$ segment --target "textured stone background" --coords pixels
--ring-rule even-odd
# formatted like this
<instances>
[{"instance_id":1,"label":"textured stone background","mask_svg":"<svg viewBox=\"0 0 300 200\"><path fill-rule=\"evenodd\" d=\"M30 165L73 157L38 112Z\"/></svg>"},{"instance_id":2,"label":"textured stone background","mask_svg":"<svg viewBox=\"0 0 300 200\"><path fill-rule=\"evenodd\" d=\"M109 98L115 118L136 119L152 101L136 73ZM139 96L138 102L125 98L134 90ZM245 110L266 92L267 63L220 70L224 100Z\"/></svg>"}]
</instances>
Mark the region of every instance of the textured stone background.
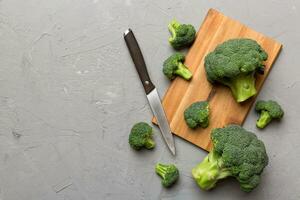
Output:
<instances>
[{"instance_id":1,"label":"textured stone background","mask_svg":"<svg viewBox=\"0 0 300 200\"><path fill-rule=\"evenodd\" d=\"M299 161L300 148L299 119L300 103L299 99L300 79L299 61L300 35L299 21L300 17L300 2L296 0L255 0L235 1L215 0L211 1L197 0L182 1L177 0L24 0L0 0L0 196L1 200L100 200L185 199L231 200L235 199L278 200L285 199L294 200L299 199L300 174ZM209 7L215 8L257 30L275 38L283 43L284 47L258 99L274 99L280 102L287 112L281 123L274 123L261 132L254 126L257 115L251 110L244 127L256 132L261 139L265 141L270 158L270 164L265 170L261 184L256 190L249 194L241 193L237 181L227 180L219 184L217 188L210 192L201 191L192 180L190 172L192 167L202 160L207 153L176 137L177 155L175 159L169 154L156 127L157 148L153 151L133 152L127 144L128 133L132 124L138 121L150 121L151 113L142 88L122 37L123 31L129 27L133 29L138 39L146 60L150 75L162 96L170 83L161 72L162 61L173 51L167 44L168 33L166 25L173 18L194 24L198 29ZM162 188L159 179L152 170L156 161L176 163L181 171L181 178L176 186L168 190Z\"/></svg>"}]
</instances>

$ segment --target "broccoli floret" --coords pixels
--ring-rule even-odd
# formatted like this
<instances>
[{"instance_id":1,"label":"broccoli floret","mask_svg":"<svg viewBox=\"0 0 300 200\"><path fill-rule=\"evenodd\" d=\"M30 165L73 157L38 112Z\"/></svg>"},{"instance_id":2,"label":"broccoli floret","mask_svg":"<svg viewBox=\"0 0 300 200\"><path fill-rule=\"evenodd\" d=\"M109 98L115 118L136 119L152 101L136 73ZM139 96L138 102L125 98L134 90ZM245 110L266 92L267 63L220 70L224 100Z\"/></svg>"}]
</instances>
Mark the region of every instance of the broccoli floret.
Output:
<instances>
[{"instance_id":1,"label":"broccoli floret","mask_svg":"<svg viewBox=\"0 0 300 200\"><path fill-rule=\"evenodd\" d=\"M155 147L155 143L153 139L152 138L153 133L152 131L152 127L147 124L148 123L142 122L138 122L140 123L136 123L132 128L129 137L129 143L132 148L136 150L139 150L143 148L143 147L147 149L151 149Z\"/></svg>"},{"instance_id":2,"label":"broccoli floret","mask_svg":"<svg viewBox=\"0 0 300 200\"><path fill-rule=\"evenodd\" d=\"M175 53L164 61L163 66L163 72L170 80L174 79L177 75L180 76L186 80L190 80L192 78L192 74L189 70L183 63L185 59L185 57L183 54L179 53Z\"/></svg>"},{"instance_id":3,"label":"broccoli floret","mask_svg":"<svg viewBox=\"0 0 300 200\"><path fill-rule=\"evenodd\" d=\"M179 49L190 46L193 42L195 40L196 32L195 28L190 24L180 24L178 21L174 20L173 21L172 20L168 26L169 31L173 35L169 38L169 42L173 48L178 49Z\"/></svg>"},{"instance_id":4,"label":"broccoli floret","mask_svg":"<svg viewBox=\"0 0 300 200\"><path fill-rule=\"evenodd\" d=\"M199 126L203 128L204 128L208 127L209 123L209 105L207 101L200 101L192 104L184 111L184 118L187 125L191 128L195 128Z\"/></svg>"},{"instance_id":5,"label":"broccoli floret","mask_svg":"<svg viewBox=\"0 0 300 200\"><path fill-rule=\"evenodd\" d=\"M267 60L268 56L262 47L254 40L250 39L243 38L241 39L232 39L225 42L217 46L214 51L208 54L205 58L205 66L207 78L212 84L218 82L227 86L231 89L233 95L237 102L242 102L248 99L253 96L257 93L255 86L255 82L256 80L255 75L257 71L259 74L263 73L264 67L265 67L263 61Z\"/></svg>"},{"instance_id":6,"label":"broccoli floret","mask_svg":"<svg viewBox=\"0 0 300 200\"><path fill-rule=\"evenodd\" d=\"M264 143L256 137L256 135L244 129L238 125L229 125L226 127L213 129L211 136L213 148L200 164L197 165L192 171L193 176L200 188L207 190L214 188L219 180L230 176L235 178L239 181L241 189L246 192L252 191L259 183L261 174L268 163L268 157L265 148Z\"/></svg>"},{"instance_id":7,"label":"broccoli floret","mask_svg":"<svg viewBox=\"0 0 300 200\"><path fill-rule=\"evenodd\" d=\"M284 112L281 107L277 102L271 100L267 101L259 100L261 101L257 101L255 108L255 109L259 114L260 112L260 116L256 123L256 126L259 128L263 128L267 126L272 120L273 119L280 119L283 117L284 113Z\"/></svg>"},{"instance_id":8,"label":"broccoli floret","mask_svg":"<svg viewBox=\"0 0 300 200\"><path fill-rule=\"evenodd\" d=\"M179 177L179 171L175 165L171 164L170 165L158 163L157 165L156 163L155 169L156 173L162 178L162 185L165 187L169 187L175 183Z\"/></svg>"}]
</instances>

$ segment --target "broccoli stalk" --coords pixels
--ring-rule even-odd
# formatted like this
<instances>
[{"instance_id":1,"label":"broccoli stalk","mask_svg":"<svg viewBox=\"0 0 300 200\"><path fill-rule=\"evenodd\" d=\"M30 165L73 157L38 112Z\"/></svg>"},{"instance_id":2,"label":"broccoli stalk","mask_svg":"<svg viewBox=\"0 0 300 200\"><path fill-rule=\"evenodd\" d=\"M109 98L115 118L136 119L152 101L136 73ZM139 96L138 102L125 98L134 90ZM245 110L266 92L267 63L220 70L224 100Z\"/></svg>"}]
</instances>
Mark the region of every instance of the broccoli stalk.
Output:
<instances>
[{"instance_id":1,"label":"broccoli stalk","mask_svg":"<svg viewBox=\"0 0 300 200\"><path fill-rule=\"evenodd\" d=\"M147 140L146 138L144 145L146 149L151 149L155 147L155 143L153 139L152 138L148 138Z\"/></svg>"},{"instance_id":2,"label":"broccoli stalk","mask_svg":"<svg viewBox=\"0 0 300 200\"><path fill-rule=\"evenodd\" d=\"M162 178L162 185L165 187L169 187L175 183L179 177L179 172L176 166L172 164L169 165L165 164L158 163L157 165L156 163L155 169L156 173Z\"/></svg>"},{"instance_id":3,"label":"broccoli stalk","mask_svg":"<svg viewBox=\"0 0 300 200\"><path fill-rule=\"evenodd\" d=\"M228 168L224 167L223 162L220 155L216 154L212 150L204 159L203 161L194 168L193 167L192 173L193 177L197 180L197 183L202 189L207 190L211 189L215 187L218 180L223 179L229 176L231 176L231 172Z\"/></svg>"},{"instance_id":4,"label":"broccoli stalk","mask_svg":"<svg viewBox=\"0 0 300 200\"><path fill-rule=\"evenodd\" d=\"M178 67L175 71L175 75L176 74L182 77L186 80L187 80L191 79L192 75L192 74L189 70L183 63L180 63L179 62Z\"/></svg>"},{"instance_id":5,"label":"broccoli stalk","mask_svg":"<svg viewBox=\"0 0 300 200\"><path fill-rule=\"evenodd\" d=\"M256 124L258 128L264 128L272 119L272 118L268 112L266 111L262 111L259 118L256 123Z\"/></svg>"},{"instance_id":6,"label":"broccoli stalk","mask_svg":"<svg viewBox=\"0 0 300 200\"><path fill-rule=\"evenodd\" d=\"M170 36L169 41L171 43L175 40L176 36L176 29L178 29L180 25L180 23L178 21L174 20L173 20L168 24L168 28L171 34L171 38Z\"/></svg>"},{"instance_id":7,"label":"broccoli stalk","mask_svg":"<svg viewBox=\"0 0 300 200\"><path fill-rule=\"evenodd\" d=\"M230 87L231 90L233 95L237 102L239 102L239 103L244 101L255 95L256 95L257 92L255 86L255 81L254 74L252 73L250 74L241 74L235 78L233 78L230 80L232 81L225 84L229 87Z\"/></svg>"}]
</instances>

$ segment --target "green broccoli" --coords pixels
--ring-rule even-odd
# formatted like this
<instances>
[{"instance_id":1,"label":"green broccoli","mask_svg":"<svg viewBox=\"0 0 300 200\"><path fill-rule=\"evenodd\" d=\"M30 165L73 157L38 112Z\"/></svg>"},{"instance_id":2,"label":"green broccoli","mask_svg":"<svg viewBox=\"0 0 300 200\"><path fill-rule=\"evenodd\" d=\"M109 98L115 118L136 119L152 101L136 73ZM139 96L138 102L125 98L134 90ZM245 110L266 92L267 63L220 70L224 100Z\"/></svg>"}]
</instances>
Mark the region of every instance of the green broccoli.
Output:
<instances>
[{"instance_id":1,"label":"green broccoli","mask_svg":"<svg viewBox=\"0 0 300 200\"><path fill-rule=\"evenodd\" d=\"M168 26L168 28L172 36L169 38L169 42L173 48L177 49L181 49L181 48L190 46L193 42L195 40L196 32L195 28L192 25L188 24L181 24L177 21L176 20L172 20Z\"/></svg>"},{"instance_id":2,"label":"green broccoli","mask_svg":"<svg viewBox=\"0 0 300 200\"><path fill-rule=\"evenodd\" d=\"M185 59L185 57L183 54L179 53L175 53L164 61L163 66L163 72L170 80L174 79L177 75L180 76L186 80L190 80L192 78L192 74L189 70L183 63Z\"/></svg>"},{"instance_id":3,"label":"green broccoli","mask_svg":"<svg viewBox=\"0 0 300 200\"><path fill-rule=\"evenodd\" d=\"M147 149L151 149L155 147L155 143L153 139L152 138L153 133L152 132L152 127L147 124L148 123L142 122L138 122L140 123L136 123L132 128L129 137L129 143L132 148L136 150L139 150L143 148L144 147Z\"/></svg>"},{"instance_id":4,"label":"green broccoli","mask_svg":"<svg viewBox=\"0 0 300 200\"><path fill-rule=\"evenodd\" d=\"M203 128L204 128L208 127L209 123L209 105L207 101L201 101L191 104L184 112L184 118L186 122L187 125L191 128L195 128L199 126Z\"/></svg>"},{"instance_id":5,"label":"green broccoli","mask_svg":"<svg viewBox=\"0 0 300 200\"><path fill-rule=\"evenodd\" d=\"M165 187L169 187L175 183L179 177L179 172L176 166L172 164L169 165L165 164L158 163L157 165L156 163L155 169L156 173L162 178L162 185Z\"/></svg>"},{"instance_id":6,"label":"green broccoli","mask_svg":"<svg viewBox=\"0 0 300 200\"><path fill-rule=\"evenodd\" d=\"M283 117L284 113L284 112L281 107L277 102L271 100L267 101L264 101L260 100L259 102L258 100L255 106L255 110L259 113L260 113L260 116L256 123L256 126L259 128L263 128L267 126L271 121L273 119L280 119Z\"/></svg>"},{"instance_id":7,"label":"green broccoli","mask_svg":"<svg viewBox=\"0 0 300 200\"><path fill-rule=\"evenodd\" d=\"M253 96L257 93L255 86L255 76L256 72L263 73L265 67L263 61L267 60L268 56L264 50L255 40L242 38L243 39L231 39L217 46L214 51L208 54L205 58L205 66L207 78L212 84L218 82L227 86L230 88L237 102L242 102Z\"/></svg>"},{"instance_id":8,"label":"green broccoli","mask_svg":"<svg viewBox=\"0 0 300 200\"><path fill-rule=\"evenodd\" d=\"M244 129L238 125L229 125L226 127L213 129L211 136L213 148L209 154L205 157L203 161L192 170L192 175L201 189L208 190L214 188L219 180L230 176L235 178L239 181L241 189L246 192L252 191L259 183L261 174L268 163L268 157L265 148L264 143L256 137L256 135Z\"/></svg>"}]
</instances>

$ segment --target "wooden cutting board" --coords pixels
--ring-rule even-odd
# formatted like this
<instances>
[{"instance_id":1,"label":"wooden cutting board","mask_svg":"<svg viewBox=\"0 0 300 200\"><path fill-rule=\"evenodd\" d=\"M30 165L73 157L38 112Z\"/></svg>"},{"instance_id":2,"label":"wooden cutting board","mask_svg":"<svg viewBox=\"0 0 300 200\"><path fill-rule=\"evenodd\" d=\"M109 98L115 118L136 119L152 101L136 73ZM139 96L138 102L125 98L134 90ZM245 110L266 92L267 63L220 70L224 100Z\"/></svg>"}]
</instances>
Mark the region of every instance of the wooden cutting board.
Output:
<instances>
[{"instance_id":1,"label":"wooden cutting board","mask_svg":"<svg viewBox=\"0 0 300 200\"><path fill-rule=\"evenodd\" d=\"M224 15L216 10L210 9L197 34L197 38L187 54L185 63L193 73L193 77L190 82L177 78L172 82L163 99L163 104L172 132L176 135L200 147L205 150L209 151L212 146L210 139L210 133L213 128L224 127L225 125L233 123L242 125L251 107L255 100L255 98L250 99L241 104L236 103L230 91L227 87L221 85L213 86L207 81L204 66L204 57L210 52L219 44L229 39L236 38L250 38L256 40L265 50L268 54L268 60L265 62L266 66L264 75L259 75L256 82L257 91L260 90L274 62L280 51L282 45L273 39L255 31L239 22ZM183 113L188 106L194 102L202 100L209 100L210 107L211 111L210 116L210 123L209 127L205 129L199 128L195 130L189 129L184 120ZM156 124L155 117L152 122Z\"/></svg>"}]
</instances>

